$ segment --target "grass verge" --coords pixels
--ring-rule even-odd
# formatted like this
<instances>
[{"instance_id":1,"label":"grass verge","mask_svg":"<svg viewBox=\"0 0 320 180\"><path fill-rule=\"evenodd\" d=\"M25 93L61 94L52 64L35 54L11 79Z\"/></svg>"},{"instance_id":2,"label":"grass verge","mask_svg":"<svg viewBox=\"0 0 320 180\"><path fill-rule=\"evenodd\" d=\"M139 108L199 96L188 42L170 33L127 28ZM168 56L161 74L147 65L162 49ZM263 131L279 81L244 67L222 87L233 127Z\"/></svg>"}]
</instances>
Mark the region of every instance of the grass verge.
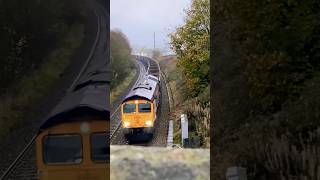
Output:
<instances>
[{"instance_id":1,"label":"grass verge","mask_svg":"<svg viewBox=\"0 0 320 180\"><path fill-rule=\"evenodd\" d=\"M25 121L31 121L30 116L32 114L37 112L32 112L32 108L36 105L35 103L42 98L46 96L53 85L59 78L66 68L70 61L70 57L81 44L83 40L84 34L84 26L80 24L76 24L71 26L69 31L68 31L61 37L61 41L57 49L53 50L39 68L23 77L23 78L12 87L10 87L10 93L4 94L1 96L0 109L0 138L4 137L7 133L13 130L19 124Z\"/></svg>"},{"instance_id":2,"label":"grass verge","mask_svg":"<svg viewBox=\"0 0 320 180\"><path fill-rule=\"evenodd\" d=\"M113 104L124 92L125 91L129 88L129 86L134 79L134 76L135 78L137 71L136 73L136 69L131 69L131 70L128 75L124 80L111 90L110 99L110 103Z\"/></svg>"}]
</instances>

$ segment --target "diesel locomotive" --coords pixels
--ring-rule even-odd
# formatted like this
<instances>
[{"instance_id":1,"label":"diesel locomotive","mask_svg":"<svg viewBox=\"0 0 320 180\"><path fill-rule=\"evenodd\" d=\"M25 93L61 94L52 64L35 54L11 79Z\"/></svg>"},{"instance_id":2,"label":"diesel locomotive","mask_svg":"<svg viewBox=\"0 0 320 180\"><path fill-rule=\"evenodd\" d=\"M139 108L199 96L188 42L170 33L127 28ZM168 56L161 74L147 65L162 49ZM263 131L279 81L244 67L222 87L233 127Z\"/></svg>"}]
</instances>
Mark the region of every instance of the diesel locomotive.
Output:
<instances>
[{"instance_id":1,"label":"diesel locomotive","mask_svg":"<svg viewBox=\"0 0 320 180\"><path fill-rule=\"evenodd\" d=\"M141 77L121 103L121 113L122 129L125 136L129 136L136 133L141 132L147 135L153 135L155 123L157 119L157 113L159 105L160 95L160 81L159 77L154 74L151 75L149 70L152 68L151 65L157 66L156 68L159 70L158 64L149 58L138 56L137 59L143 62L140 63L144 64L147 71L147 73ZM153 61L152 64L146 61Z\"/></svg>"}]
</instances>

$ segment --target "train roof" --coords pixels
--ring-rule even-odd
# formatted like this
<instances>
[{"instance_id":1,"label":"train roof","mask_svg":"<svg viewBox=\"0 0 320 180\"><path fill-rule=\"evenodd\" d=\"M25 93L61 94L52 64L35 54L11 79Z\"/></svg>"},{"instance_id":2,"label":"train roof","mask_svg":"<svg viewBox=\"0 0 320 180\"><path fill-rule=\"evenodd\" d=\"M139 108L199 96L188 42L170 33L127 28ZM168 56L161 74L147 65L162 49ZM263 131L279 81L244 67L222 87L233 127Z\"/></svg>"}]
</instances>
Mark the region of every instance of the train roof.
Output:
<instances>
[{"instance_id":1,"label":"train roof","mask_svg":"<svg viewBox=\"0 0 320 180\"><path fill-rule=\"evenodd\" d=\"M151 75L149 73L148 78L155 81L159 81L160 80L157 76Z\"/></svg>"},{"instance_id":2,"label":"train roof","mask_svg":"<svg viewBox=\"0 0 320 180\"><path fill-rule=\"evenodd\" d=\"M150 77L152 76L148 75L143 78L142 81L137 83L132 90L125 98L123 101L124 102L131 99L140 98L148 100L153 100L154 95L158 82L158 81L153 78L155 77Z\"/></svg>"},{"instance_id":3,"label":"train roof","mask_svg":"<svg viewBox=\"0 0 320 180\"><path fill-rule=\"evenodd\" d=\"M81 79L80 78L80 83L78 83L73 92L68 93L62 100L54 109L50 114L46 121L41 125L40 130L48 128L57 124L75 121L92 119L97 120L108 121L110 114L110 98L109 94L110 90L109 84L110 80L110 73L103 71L98 73L93 73Z\"/></svg>"},{"instance_id":4,"label":"train roof","mask_svg":"<svg viewBox=\"0 0 320 180\"><path fill-rule=\"evenodd\" d=\"M110 82L110 78L111 76L110 72L105 69L100 69L95 71L94 71L87 74L85 77L81 78L79 83L75 86L74 91L75 91L81 88L91 84L105 84Z\"/></svg>"}]
</instances>

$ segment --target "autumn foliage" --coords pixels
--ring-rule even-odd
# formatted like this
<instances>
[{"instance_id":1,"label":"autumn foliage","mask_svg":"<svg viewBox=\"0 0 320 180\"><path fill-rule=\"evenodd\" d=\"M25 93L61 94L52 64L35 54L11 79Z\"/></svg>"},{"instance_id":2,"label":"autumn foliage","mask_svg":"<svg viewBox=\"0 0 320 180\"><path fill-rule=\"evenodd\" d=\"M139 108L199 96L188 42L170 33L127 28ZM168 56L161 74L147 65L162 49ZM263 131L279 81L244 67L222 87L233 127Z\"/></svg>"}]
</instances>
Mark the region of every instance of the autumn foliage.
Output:
<instances>
[{"instance_id":1,"label":"autumn foliage","mask_svg":"<svg viewBox=\"0 0 320 180\"><path fill-rule=\"evenodd\" d=\"M84 21L86 8L85 1L81 0L70 0L66 1L62 0L30 0L26 1L14 0L0 0L0 85L0 94L7 92L9 87L26 75L26 74L34 72L42 63L46 61L47 56L62 40L63 35L71 29L72 25L77 24L83 24Z\"/></svg>"},{"instance_id":2,"label":"autumn foliage","mask_svg":"<svg viewBox=\"0 0 320 180\"><path fill-rule=\"evenodd\" d=\"M267 1L249 0L215 0L213 6L213 25L214 29L213 38L213 66L214 70L213 77L214 84L213 95L213 119L214 125L213 132L215 152L220 157L215 160L220 161L216 166L216 177L223 178L227 166L237 165L247 167L249 179L315 179L320 177L319 164L320 160L318 154L319 140L320 88L319 84L320 30L319 12L320 2L315 0L300 1L296 0L271 0ZM312 152L307 157L305 152ZM293 158L303 158L298 160Z\"/></svg>"},{"instance_id":3,"label":"autumn foliage","mask_svg":"<svg viewBox=\"0 0 320 180\"><path fill-rule=\"evenodd\" d=\"M112 30L110 33L110 53L111 57L110 58L110 62L112 75L111 88L114 88L120 82L124 80L124 79L130 72L134 67L134 64L132 60L131 53L131 48L129 42L127 38L121 31L117 30Z\"/></svg>"},{"instance_id":4,"label":"autumn foliage","mask_svg":"<svg viewBox=\"0 0 320 180\"><path fill-rule=\"evenodd\" d=\"M187 82L187 86L192 96L196 96L201 92L208 86L209 82L209 73L210 51L210 43L209 39L210 35L210 13L209 0L193 0L192 4L190 9L186 10L185 25L178 28L176 30L171 36L171 46L175 53L176 53L179 60L178 64L178 68L182 71L186 78Z\"/></svg>"}]
</instances>

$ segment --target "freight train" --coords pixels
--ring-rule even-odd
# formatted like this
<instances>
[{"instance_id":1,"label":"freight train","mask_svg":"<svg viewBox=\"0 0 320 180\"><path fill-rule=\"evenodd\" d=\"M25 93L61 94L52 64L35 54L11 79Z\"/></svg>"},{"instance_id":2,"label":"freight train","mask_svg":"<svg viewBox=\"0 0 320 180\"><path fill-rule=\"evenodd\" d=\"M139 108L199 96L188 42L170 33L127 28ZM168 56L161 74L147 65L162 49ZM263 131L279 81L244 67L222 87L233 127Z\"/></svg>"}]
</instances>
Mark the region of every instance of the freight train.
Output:
<instances>
[{"instance_id":1,"label":"freight train","mask_svg":"<svg viewBox=\"0 0 320 180\"><path fill-rule=\"evenodd\" d=\"M157 120L157 112L159 107L160 93L160 79L158 75L159 73L159 66L155 61L150 58L145 57L137 56L137 60L145 66L147 73L140 78L136 83L132 89L124 99L121 105L121 115L122 129L125 136L129 137L134 134L141 132L149 136L152 136L154 132L155 124ZM158 74L154 73L154 69L158 70ZM151 74L151 69L153 69L153 73Z\"/></svg>"}]
</instances>

